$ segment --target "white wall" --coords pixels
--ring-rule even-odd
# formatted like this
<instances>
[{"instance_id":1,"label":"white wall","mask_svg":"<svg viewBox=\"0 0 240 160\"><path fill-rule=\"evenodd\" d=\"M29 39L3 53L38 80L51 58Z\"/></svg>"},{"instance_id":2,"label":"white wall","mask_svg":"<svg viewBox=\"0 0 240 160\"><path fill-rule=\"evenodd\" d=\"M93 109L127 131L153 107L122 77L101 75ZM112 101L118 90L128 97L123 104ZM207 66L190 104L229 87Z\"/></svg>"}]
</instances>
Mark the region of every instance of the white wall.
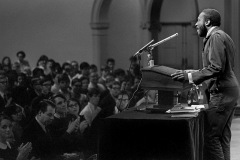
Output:
<instances>
[{"instance_id":1,"label":"white wall","mask_svg":"<svg viewBox=\"0 0 240 160\"><path fill-rule=\"evenodd\" d=\"M113 0L109 11L109 17L110 27L108 33L109 37L108 38L108 55L105 55L106 59L110 57L115 59L116 61L116 68L120 67L124 69L128 69L130 64L129 59L130 55L131 56L140 49L139 45L141 41L141 32L140 23L141 19L140 2L137 0Z\"/></svg>"},{"instance_id":2,"label":"white wall","mask_svg":"<svg viewBox=\"0 0 240 160\"><path fill-rule=\"evenodd\" d=\"M92 32L90 26L90 20L93 0L19 0L9 1L4 0L0 0L0 60L5 56L9 56L14 62L16 59L16 52L20 50L24 50L32 68L35 67L38 58L43 54L61 63L67 60L77 60L78 62L87 61L91 63L92 59Z\"/></svg>"},{"instance_id":3,"label":"white wall","mask_svg":"<svg viewBox=\"0 0 240 160\"><path fill-rule=\"evenodd\" d=\"M61 63L67 60L77 60L78 62L87 61L91 64L94 60L93 49L92 31L90 25L92 7L94 0L11 0L0 0L0 60L5 56L10 56L13 62L16 60L16 51L23 50L27 53L27 58L30 62L32 68L35 67L37 59L43 54ZM106 54L101 55L103 60L111 57L116 59L116 66L117 68L121 67L128 70L129 64L129 57L137 51L150 40L147 35L149 31L140 29L140 24L142 21L141 14L140 0L112 0L108 17L110 26L107 35L108 35L107 48ZM224 0L198 0L200 12L203 8L213 7L217 9L224 15ZM177 12L181 15L181 10ZM183 12L183 16L187 13ZM224 18L222 23L224 26ZM142 57L142 63L144 60ZM174 5L172 9L174 10ZM180 0L171 0L176 1Z\"/></svg>"}]
</instances>

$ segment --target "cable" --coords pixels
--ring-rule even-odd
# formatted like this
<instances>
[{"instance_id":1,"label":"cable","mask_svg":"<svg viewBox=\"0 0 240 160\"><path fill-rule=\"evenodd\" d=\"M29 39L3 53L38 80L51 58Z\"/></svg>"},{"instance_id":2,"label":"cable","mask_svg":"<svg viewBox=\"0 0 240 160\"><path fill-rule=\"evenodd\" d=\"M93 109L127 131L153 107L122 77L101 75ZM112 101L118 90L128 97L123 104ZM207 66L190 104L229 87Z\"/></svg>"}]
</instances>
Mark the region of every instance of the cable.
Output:
<instances>
[{"instance_id":1,"label":"cable","mask_svg":"<svg viewBox=\"0 0 240 160\"><path fill-rule=\"evenodd\" d=\"M126 107L123 111L128 109L129 107L129 105L131 101L135 95L135 94L138 90L142 80L142 78L141 78L136 90L134 92L128 103ZM137 55L138 57L137 56L138 62L139 68L141 65L141 55ZM128 71L129 73L132 65L132 61L131 61ZM122 98L119 104L119 106L121 106L123 98ZM126 91L126 83L123 90L124 91Z\"/></svg>"},{"instance_id":2,"label":"cable","mask_svg":"<svg viewBox=\"0 0 240 160\"><path fill-rule=\"evenodd\" d=\"M134 92L131 98L128 103L127 107L125 109L127 110L129 107L129 105L131 101L135 95L136 91L137 92L142 80L142 78L141 78L136 90Z\"/></svg>"}]
</instances>

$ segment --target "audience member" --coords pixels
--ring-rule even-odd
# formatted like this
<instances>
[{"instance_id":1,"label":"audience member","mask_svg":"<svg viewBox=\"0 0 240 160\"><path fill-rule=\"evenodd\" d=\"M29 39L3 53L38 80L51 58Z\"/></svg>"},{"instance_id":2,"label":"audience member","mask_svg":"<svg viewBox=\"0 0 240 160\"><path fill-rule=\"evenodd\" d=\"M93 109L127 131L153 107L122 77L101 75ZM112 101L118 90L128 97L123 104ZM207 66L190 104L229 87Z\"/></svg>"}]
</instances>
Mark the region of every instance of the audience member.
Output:
<instances>
[{"instance_id":1,"label":"audience member","mask_svg":"<svg viewBox=\"0 0 240 160\"><path fill-rule=\"evenodd\" d=\"M56 62L55 62L53 66L53 77L54 77L58 74L62 74L62 71L63 73L60 63Z\"/></svg>"},{"instance_id":2,"label":"audience member","mask_svg":"<svg viewBox=\"0 0 240 160\"><path fill-rule=\"evenodd\" d=\"M23 73L19 73L17 76L17 80L15 85L12 89L12 93L11 93L14 103L16 103L24 108L26 108L29 104L29 90L30 86L29 85L29 80L25 74Z\"/></svg>"},{"instance_id":3,"label":"audience member","mask_svg":"<svg viewBox=\"0 0 240 160\"><path fill-rule=\"evenodd\" d=\"M72 75L71 71L72 73L72 67L70 63L68 62L64 62L62 66L63 73L64 73L68 75L70 80L71 80Z\"/></svg>"},{"instance_id":4,"label":"audience member","mask_svg":"<svg viewBox=\"0 0 240 160\"><path fill-rule=\"evenodd\" d=\"M12 65L12 70L16 71L17 73L21 73L20 63L18 62L14 62Z\"/></svg>"},{"instance_id":5,"label":"audience member","mask_svg":"<svg viewBox=\"0 0 240 160\"><path fill-rule=\"evenodd\" d=\"M6 72L10 71L11 69L12 71L12 65L10 57L6 56L4 57L3 57L1 65L2 65L2 70L4 70Z\"/></svg>"},{"instance_id":6,"label":"audience member","mask_svg":"<svg viewBox=\"0 0 240 160\"><path fill-rule=\"evenodd\" d=\"M88 126L89 126L87 121L85 120L84 116L82 116L80 117L80 105L77 99L73 98L70 98L67 102L67 108L68 112L67 117L70 121L73 121L77 119L79 116L80 118L80 123L79 130L82 134Z\"/></svg>"},{"instance_id":7,"label":"audience member","mask_svg":"<svg viewBox=\"0 0 240 160\"><path fill-rule=\"evenodd\" d=\"M88 92L88 88L90 81L89 83L89 78L84 76L83 76L79 79L81 83L81 93L83 94L87 94Z\"/></svg>"},{"instance_id":8,"label":"audience member","mask_svg":"<svg viewBox=\"0 0 240 160\"><path fill-rule=\"evenodd\" d=\"M30 85L30 87L28 91L28 100L29 100L28 104L31 105L32 102L34 98L35 98L41 95L42 91L42 87L40 81L41 83L41 78L37 77L33 77L31 80Z\"/></svg>"},{"instance_id":9,"label":"audience member","mask_svg":"<svg viewBox=\"0 0 240 160\"><path fill-rule=\"evenodd\" d=\"M108 93L107 91L105 95L100 101L99 106L101 109L100 114L99 112L98 118L105 118L114 114L115 113L116 99L117 99L120 92L120 87L121 87L119 82L118 81L114 81L111 88L110 89Z\"/></svg>"},{"instance_id":10,"label":"audience member","mask_svg":"<svg viewBox=\"0 0 240 160\"><path fill-rule=\"evenodd\" d=\"M106 76L106 80L105 84L107 89L110 90L114 81L115 81L115 78L113 74L111 73L110 73Z\"/></svg>"},{"instance_id":11,"label":"audience member","mask_svg":"<svg viewBox=\"0 0 240 160\"><path fill-rule=\"evenodd\" d=\"M45 72L46 66L46 64L48 60L48 57L46 55L42 55L42 57L41 55L39 59L38 59L36 67L39 68L43 69Z\"/></svg>"},{"instance_id":12,"label":"audience member","mask_svg":"<svg viewBox=\"0 0 240 160\"><path fill-rule=\"evenodd\" d=\"M26 60L25 59L26 55L24 51L19 51L19 53L18 51L16 55L18 59L17 62L19 63L21 72L24 72L26 67L29 68L30 68L29 62Z\"/></svg>"},{"instance_id":13,"label":"audience member","mask_svg":"<svg viewBox=\"0 0 240 160\"><path fill-rule=\"evenodd\" d=\"M112 58L108 58L106 62L106 64L110 69L110 73L113 73L115 68L115 60Z\"/></svg>"},{"instance_id":14,"label":"audience member","mask_svg":"<svg viewBox=\"0 0 240 160\"><path fill-rule=\"evenodd\" d=\"M49 159L54 153L54 149L55 147L54 142L52 138L47 129L47 126L51 123L54 118L55 109L55 105L51 102L46 100L44 100L40 102L35 106L37 113L33 119L31 121L25 128L23 133L22 140L24 143L29 142L33 143L32 144L32 154L36 157L43 158L43 159L48 157Z\"/></svg>"},{"instance_id":15,"label":"audience member","mask_svg":"<svg viewBox=\"0 0 240 160\"><path fill-rule=\"evenodd\" d=\"M56 108L53 121L52 122L48 127L50 132L51 136L57 138L61 138L66 132L70 135L67 141L64 142L66 143L61 145L63 146L59 146L58 149L60 152L61 150L64 152L70 152L74 150L81 150L84 142L83 143L82 137L80 131L80 117L78 117L74 119L69 119L69 117L67 117L67 111L66 98L61 94L57 94L52 97L52 99L56 105Z\"/></svg>"},{"instance_id":16,"label":"audience member","mask_svg":"<svg viewBox=\"0 0 240 160\"><path fill-rule=\"evenodd\" d=\"M0 114L4 109L5 107L9 106L12 100L12 98L7 95L8 91L8 79L3 70L0 70Z\"/></svg>"},{"instance_id":17,"label":"audience member","mask_svg":"<svg viewBox=\"0 0 240 160\"><path fill-rule=\"evenodd\" d=\"M99 90L95 88L90 88L92 89L89 89L88 95L89 101L88 103L83 109L80 113L81 116L85 116L83 117L85 118L89 125L90 127L92 123L92 122L100 111L101 110L98 106L99 102L100 94Z\"/></svg>"},{"instance_id":18,"label":"audience member","mask_svg":"<svg viewBox=\"0 0 240 160\"><path fill-rule=\"evenodd\" d=\"M36 77L43 78L45 74L44 75L44 70L41 68L35 68L32 73L32 77Z\"/></svg>"},{"instance_id":19,"label":"audience member","mask_svg":"<svg viewBox=\"0 0 240 160\"><path fill-rule=\"evenodd\" d=\"M60 88L60 85L58 81L59 77L63 74L59 73L57 73L53 75L53 83L54 83L51 88L51 92L55 94L59 92Z\"/></svg>"},{"instance_id":20,"label":"audience member","mask_svg":"<svg viewBox=\"0 0 240 160\"><path fill-rule=\"evenodd\" d=\"M104 87L105 86L99 83L98 82L99 77L97 72L91 72L89 78L90 76L90 82L88 86L88 90L94 88L98 89L100 92L101 93L105 91L107 89Z\"/></svg>"},{"instance_id":21,"label":"audience member","mask_svg":"<svg viewBox=\"0 0 240 160\"><path fill-rule=\"evenodd\" d=\"M62 154L64 146L64 144L69 144L70 134L71 133L66 132L60 137L54 137L50 135L49 128L48 128L54 119L55 108L55 104L52 102L48 100L43 100L40 102L34 107L37 108L37 113L30 123L27 126L24 130L22 138L23 142L27 141L32 143L32 155L33 155L42 159L54 159L54 156L55 158L57 154ZM72 126L70 130L74 130L75 124L74 125L69 125Z\"/></svg>"},{"instance_id":22,"label":"audience member","mask_svg":"<svg viewBox=\"0 0 240 160\"><path fill-rule=\"evenodd\" d=\"M91 64L89 70L90 73L94 72L98 72L98 69L96 65L95 64Z\"/></svg>"},{"instance_id":23,"label":"audience member","mask_svg":"<svg viewBox=\"0 0 240 160\"><path fill-rule=\"evenodd\" d=\"M40 80L41 90L41 94L37 96L37 97L33 99L31 105L31 110L30 108L31 112L32 110L31 115L35 115L37 110L38 109L33 107L37 106L38 103L44 99L48 99L52 97L51 96L54 94L51 91L51 87L53 83L51 77L49 76L44 76L44 78Z\"/></svg>"},{"instance_id":24,"label":"audience member","mask_svg":"<svg viewBox=\"0 0 240 160\"><path fill-rule=\"evenodd\" d=\"M119 68L115 70L113 74L114 74L115 80L116 81L120 82L121 83L124 81L126 74L124 70L120 68Z\"/></svg>"},{"instance_id":25,"label":"audience member","mask_svg":"<svg viewBox=\"0 0 240 160\"><path fill-rule=\"evenodd\" d=\"M78 74L80 74L79 65L77 61L71 61L72 71L72 77L73 77Z\"/></svg>"},{"instance_id":26,"label":"audience member","mask_svg":"<svg viewBox=\"0 0 240 160\"><path fill-rule=\"evenodd\" d=\"M12 104L4 110L4 114L5 114L12 119L12 130L14 135L14 139L18 142L22 141L21 140L22 135L23 131L24 124L23 121L23 111L22 107L21 107L16 104Z\"/></svg>"},{"instance_id":27,"label":"audience member","mask_svg":"<svg viewBox=\"0 0 240 160\"><path fill-rule=\"evenodd\" d=\"M98 81L100 81L98 82L106 87L106 77L108 76L110 72L110 68L107 66L103 66L101 69L101 76Z\"/></svg>"},{"instance_id":28,"label":"audience member","mask_svg":"<svg viewBox=\"0 0 240 160\"><path fill-rule=\"evenodd\" d=\"M115 113L119 113L125 110L128 105L129 101L129 96L127 92L125 91L121 91L119 95L118 96L117 101L116 99L116 104Z\"/></svg>"},{"instance_id":29,"label":"audience member","mask_svg":"<svg viewBox=\"0 0 240 160\"><path fill-rule=\"evenodd\" d=\"M81 78L82 76L89 77L90 71L90 67L89 63L85 62L82 62L80 65L80 69L81 73L80 77L77 78Z\"/></svg>"},{"instance_id":30,"label":"audience member","mask_svg":"<svg viewBox=\"0 0 240 160\"><path fill-rule=\"evenodd\" d=\"M133 88L132 87L134 83L134 79L132 77L128 76L126 76L125 80L122 82L121 87L121 91L126 91L129 96L132 96L133 92Z\"/></svg>"},{"instance_id":31,"label":"audience member","mask_svg":"<svg viewBox=\"0 0 240 160\"><path fill-rule=\"evenodd\" d=\"M88 102L87 95L82 93L81 92L81 85L82 87L80 79L76 78L72 80L72 84L71 97L77 99L79 103L80 111L82 110L84 106L86 106Z\"/></svg>"},{"instance_id":32,"label":"audience member","mask_svg":"<svg viewBox=\"0 0 240 160\"><path fill-rule=\"evenodd\" d=\"M130 64L130 66L134 66L133 67L137 65L138 65L138 60L137 56L132 56L129 58Z\"/></svg>"},{"instance_id":33,"label":"audience member","mask_svg":"<svg viewBox=\"0 0 240 160\"><path fill-rule=\"evenodd\" d=\"M58 78L59 88L59 93L63 94L66 98L68 100L71 96L70 85L70 81L69 76L65 73L61 74Z\"/></svg>"},{"instance_id":34,"label":"audience member","mask_svg":"<svg viewBox=\"0 0 240 160\"><path fill-rule=\"evenodd\" d=\"M54 72L53 74L54 70L53 72L53 67L55 63L56 62L52 59L48 59L48 61L46 63L46 68L44 72L45 75L50 75L52 78L53 76Z\"/></svg>"},{"instance_id":35,"label":"audience member","mask_svg":"<svg viewBox=\"0 0 240 160\"><path fill-rule=\"evenodd\" d=\"M14 143L14 136L12 131L13 125L12 127L12 122L10 118L8 116L1 114L0 117L0 159L3 160L27 160L32 149L32 144L28 142L25 144L21 144L19 147L17 143ZM34 156L31 160L35 160Z\"/></svg>"}]
</instances>

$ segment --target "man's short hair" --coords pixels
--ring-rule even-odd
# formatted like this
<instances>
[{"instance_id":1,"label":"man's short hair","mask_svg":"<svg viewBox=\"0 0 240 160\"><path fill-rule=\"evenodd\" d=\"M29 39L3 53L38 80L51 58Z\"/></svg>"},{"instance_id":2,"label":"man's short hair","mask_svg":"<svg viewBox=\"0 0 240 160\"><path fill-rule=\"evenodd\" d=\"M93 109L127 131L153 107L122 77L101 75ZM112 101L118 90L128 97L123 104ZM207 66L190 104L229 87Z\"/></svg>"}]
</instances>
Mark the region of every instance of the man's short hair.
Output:
<instances>
[{"instance_id":1,"label":"man's short hair","mask_svg":"<svg viewBox=\"0 0 240 160\"><path fill-rule=\"evenodd\" d=\"M33 77L31 80L31 84L32 86L36 85L40 85L41 78L37 77Z\"/></svg>"},{"instance_id":2,"label":"man's short hair","mask_svg":"<svg viewBox=\"0 0 240 160\"><path fill-rule=\"evenodd\" d=\"M39 77L44 76L44 70L40 68L37 68L37 67L33 69L32 73L33 77Z\"/></svg>"},{"instance_id":3,"label":"man's short hair","mask_svg":"<svg viewBox=\"0 0 240 160\"><path fill-rule=\"evenodd\" d=\"M215 9L205 9L202 11L205 15L204 14L205 19L209 19L210 20L210 24L213 26L220 26L221 24L221 16L219 12Z\"/></svg>"},{"instance_id":4,"label":"man's short hair","mask_svg":"<svg viewBox=\"0 0 240 160\"><path fill-rule=\"evenodd\" d=\"M5 114L11 118L11 115L19 113L17 111L17 109L20 109L22 112L22 108L18 105L15 103L10 104L8 107L5 108L4 113Z\"/></svg>"},{"instance_id":5,"label":"man's short hair","mask_svg":"<svg viewBox=\"0 0 240 160\"><path fill-rule=\"evenodd\" d=\"M18 58L19 54L22 54L24 59L26 56L25 52L24 51L20 51L16 53L16 54Z\"/></svg>"},{"instance_id":6,"label":"man's short hair","mask_svg":"<svg viewBox=\"0 0 240 160\"><path fill-rule=\"evenodd\" d=\"M115 60L112 58L108 58L106 62L108 65L108 62L111 62L115 64Z\"/></svg>"},{"instance_id":7,"label":"man's short hair","mask_svg":"<svg viewBox=\"0 0 240 160\"><path fill-rule=\"evenodd\" d=\"M115 70L114 73L115 76L125 76L126 75L125 71L121 68L119 68Z\"/></svg>"},{"instance_id":8,"label":"man's short hair","mask_svg":"<svg viewBox=\"0 0 240 160\"><path fill-rule=\"evenodd\" d=\"M55 103L55 99L57 98L61 98L65 100L66 101L67 100L65 96L63 94L59 93L52 95L50 99L51 101Z\"/></svg>"},{"instance_id":9,"label":"man's short hair","mask_svg":"<svg viewBox=\"0 0 240 160\"><path fill-rule=\"evenodd\" d=\"M101 71L110 71L110 67L106 65L105 65L101 67Z\"/></svg>"},{"instance_id":10,"label":"man's short hair","mask_svg":"<svg viewBox=\"0 0 240 160\"><path fill-rule=\"evenodd\" d=\"M96 65L94 64L92 64L92 66L91 64L89 68L97 72L98 69Z\"/></svg>"},{"instance_id":11,"label":"man's short hair","mask_svg":"<svg viewBox=\"0 0 240 160\"><path fill-rule=\"evenodd\" d=\"M58 78L58 83L60 83L62 81L70 83L70 80L67 74L65 73L61 74Z\"/></svg>"},{"instance_id":12,"label":"man's short hair","mask_svg":"<svg viewBox=\"0 0 240 160\"><path fill-rule=\"evenodd\" d=\"M82 62L80 65L80 70L87 69L91 68L90 67L89 63L85 62Z\"/></svg>"},{"instance_id":13,"label":"man's short hair","mask_svg":"<svg viewBox=\"0 0 240 160\"><path fill-rule=\"evenodd\" d=\"M46 75L44 76L43 77L40 82L41 86L42 85L46 82L49 82L50 80L51 84L53 84L53 80L51 76L50 75Z\"/></svg>"},{"instance_id":14,"label":"man's short hair","mask_svg":"<svg viewBox=\"0 0 240 160\"><path fill-rule=\"evenodd\" d=\"M37 104L36 105L35 109L36 107L36 114L40 113L39 112L40 110L43 114L44 113L47 111L47 107L50 106L52 106L54 108L57 106L50 100L44 99L42 100Z\"/></svg>"}]
</instances>

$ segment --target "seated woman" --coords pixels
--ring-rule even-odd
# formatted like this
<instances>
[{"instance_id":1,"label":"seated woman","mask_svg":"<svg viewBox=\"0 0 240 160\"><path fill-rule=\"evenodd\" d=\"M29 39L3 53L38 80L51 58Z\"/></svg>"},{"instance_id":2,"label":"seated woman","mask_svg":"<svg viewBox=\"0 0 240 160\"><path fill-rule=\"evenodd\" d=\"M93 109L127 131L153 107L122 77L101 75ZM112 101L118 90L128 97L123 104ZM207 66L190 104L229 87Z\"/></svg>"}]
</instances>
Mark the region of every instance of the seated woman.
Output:
<instances>
[{"instance_id":1,"label":"seated woman","mask_svg":"<svg viewBox=\"0 0 240 160\"><path fill-rule=\"evenodd\" d=\"M5 109L4 113L9 117L12 119L12 128L13 126L12 130L14 135L15 140L19 142L21 139L21 138L23 131L23 127L21 123L22 123L23 113L22 108L19 106L15 104L11 104L10 106Z\"/></svg>"},{"instance_id":2,"label":"seated woman","mask_svg":"<svg viewBox=\"0 0 240 160\"><path fill-rule=\"evenodd\" d=\"M1 114L0 117L0 160L28 160L28 157L32 149L32 144L30 143L29 142L24 145L22 143L18 148L17 145L13 142L15 142L12 130L12 123L11 119L7 116L3 114ZM30 160L34 160L35 159L34 157Z\"/></svg>"},{"instance_id":3,"label":"seated woman","mask_svg":"<svg viewBox=\"0 0 240 160\"><path fill-rule=\"evenodd\" d=\"M85 119L84 116L81 116L79 115L80 111L80 105L78 100L73 98L70 98L67 102L67 108L68 112L67 117L69 120L70 121L72 122L73 121L79 117L80 119L80 123L79 130L82 134L87 127L88 127L88 123Z\"/></svg>"}]
</instances>

